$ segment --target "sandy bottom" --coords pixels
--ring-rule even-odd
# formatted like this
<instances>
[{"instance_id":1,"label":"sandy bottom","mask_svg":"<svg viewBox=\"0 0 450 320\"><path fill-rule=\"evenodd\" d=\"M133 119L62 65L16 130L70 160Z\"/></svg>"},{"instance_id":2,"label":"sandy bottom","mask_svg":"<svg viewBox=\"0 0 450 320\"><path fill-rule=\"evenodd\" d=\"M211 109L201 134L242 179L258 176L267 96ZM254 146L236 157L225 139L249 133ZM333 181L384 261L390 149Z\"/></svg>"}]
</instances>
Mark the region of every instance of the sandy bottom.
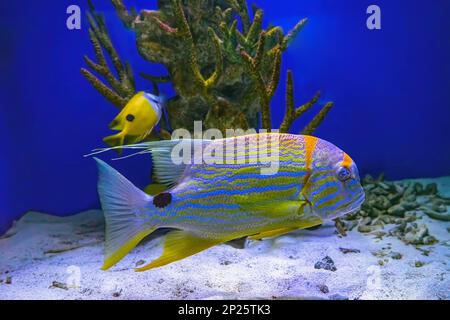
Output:
<instances>
[{"instance_id":1,"label":"sandy bottom","mask_svg":"<svg viewBox=\"0 0 450 320\"><path fill-rule=\"evenodd\" d=\"M101 271L103 235L103 218L100 211L89 211L70 217L60 218L34 212L27 213L0 241L0 299L450 299L450 222L437 221L424 216L420 222L427 225L431 234L440 241L436 245L416 247L408 245L393 237L378 238L353 230L345 237L338 236L333 225L328 224L317 230L302 230L281 237L255 242L248 241L244 249L238 249L228 245L221 245L167 266L141 273L134 272L133 268L159 256L164 235L154 235L139 246L115 267L107 271ZM443 195L450 196L450 176L446 178L419 180L423 182L437 182Z\"/></svg>"}]
</instances>

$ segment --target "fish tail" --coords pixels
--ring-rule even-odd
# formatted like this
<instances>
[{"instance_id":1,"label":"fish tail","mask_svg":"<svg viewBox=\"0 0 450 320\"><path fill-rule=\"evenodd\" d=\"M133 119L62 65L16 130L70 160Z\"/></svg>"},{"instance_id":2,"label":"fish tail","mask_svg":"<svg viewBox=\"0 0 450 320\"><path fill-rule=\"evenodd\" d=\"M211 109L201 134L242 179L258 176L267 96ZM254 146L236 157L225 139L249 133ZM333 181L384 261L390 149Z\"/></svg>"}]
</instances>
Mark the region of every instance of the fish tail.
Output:
<instances>
[{"instance_id":1,"label":"fish tail","mask_svg":"<svg viewBox=\"0 0 450 320\"><path fill-rule=\"evenodd\" d=\"M106 225L105 236L105 256L104 263L101 269L106 270L113 266L129 253L142 239L158 228L158 225L153 225L148 221L152 221L151 217L141 214L142 210L152 201L152 197L146 194L135 186L117 171L101 160L95 158L99 170L98 191L105 218Z\"/></svg>"}]
</instances>

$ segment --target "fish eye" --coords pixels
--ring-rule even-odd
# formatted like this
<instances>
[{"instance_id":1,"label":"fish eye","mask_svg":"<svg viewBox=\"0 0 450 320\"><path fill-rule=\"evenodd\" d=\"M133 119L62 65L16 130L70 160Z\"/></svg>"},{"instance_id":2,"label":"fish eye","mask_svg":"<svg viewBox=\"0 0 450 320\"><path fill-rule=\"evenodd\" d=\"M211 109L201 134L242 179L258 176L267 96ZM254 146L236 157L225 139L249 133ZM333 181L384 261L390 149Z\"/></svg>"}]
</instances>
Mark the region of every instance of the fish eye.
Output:
<instances>
[{"instance_id":1,"label":"fish eye","mask_svg":"<svg viewBox=\"0 0 450 320\"><path fill-rule=\"evenodd\" d=\"M346 167L340 167L337 172L337 176L340 181L344 182L350 179L351 177L351 171Z\"/></svg>"},{"instance_id":2,"label":"fish eye","mask_svg":"<svg viewBox=\"0 0 450 320\"><path fill-rule=\"evenodd\" d=\"M126 116L126 120L130 122L134 121L135 117L133 114L129 114Z\"/></svg>"}]
</instances>

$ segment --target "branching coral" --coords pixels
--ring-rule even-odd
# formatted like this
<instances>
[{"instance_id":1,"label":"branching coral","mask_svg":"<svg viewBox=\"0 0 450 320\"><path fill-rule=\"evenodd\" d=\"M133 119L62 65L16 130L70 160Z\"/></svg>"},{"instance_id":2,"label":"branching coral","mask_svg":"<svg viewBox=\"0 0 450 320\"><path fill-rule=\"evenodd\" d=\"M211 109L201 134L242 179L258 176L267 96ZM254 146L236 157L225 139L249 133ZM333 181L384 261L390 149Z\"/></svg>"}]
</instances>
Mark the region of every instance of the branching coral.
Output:
<instances>
[{"instance_id":1,"label":"branching coral","mask_svg":"<svg viewBox=\"0 0 450 320\"><path fill-rule=\"evenodd\" d=\"M321 93L317 92L315 96L311 100L300 106L296 108L294 106L294 96L293 92L294 88L292 71L291 73L290 69L287 74L286 95L286 110L284 119L280 127L280 132L288 132L292 125L295 120L299 118L310 109L317 103L320 97ZM333 102L328 102L306 127L300 133L308 135L312 134L324 119L333 105Z\"/></svg>"},{"instance_id":2,"label":"branching coral","mask_svg":"<svg viewBox=\"0 0 450 320\"><path fill-rule=\"evenodd\" d=\"M103 16L97 13L91 1L89 1L90 10L88 16L90 26L89 31L90 39L94 49L97 62L92 61L88 56L84 57L86 63L91 70L104 77L109 86L102 81L90 71L82 67L81 72L92 85L99 92L112 103L119 108L122 108L127 102L136 92L133 73L128 62L123 63L111 41L107 30ZM108 65L104 51L106 51L111 61L118 76L116 77Z\"/></svg>"},{"instance_id":3,"label":"branching coral","mask_svg":"<svg viewBox=\"0 0 450 320\"><path fill-rule=\"evenodd\" d=\"M249 10L246 0L203 1L199 0L158 0L158 10L142 10L139 14L133 10L128 10L122 0L112 0L115 10L125 26L135 31L138 49L142 57L150 62L165 65L169 75L157 76L144 74L140 75L154 83L171 82L177 94L168 101L169 118L173 128L185 128L192 131L194 121L203 120L205 128L218 128L222 130L236 128L246 129L257 126L259 113L261 115L263 128L269 130L274 128L271 117L271 101L279 85L282 59L282 54L306 24L306 18L300 21L286 35L282 28L274 26L263 27L264 11L254 6ZM110 40L102 17L95 13L91 5L90 20L90 33L98 64L86 57L86 62L91 69L106 79L107 85L86 69L81 71L96 89L117 106L122 106L135 91L131 69L128 65L121 62ZM279 131L288 132L295 120L317 103L319 94L300 107L294 109L292 72L288 71L286 113ZM324 118L333 103L327 103L315 118L304 128L303 133L311 134ZM103 53L103 49L108 53L119 78L114 77L113 72L108 68Z\"/></svg>"},{"instance_id":4,"label":"branching coral","mask_svg":"<svg viewBox=\"0 0 450 320\"><path fill-rule=\"evenodd\" d=\"M265 37L265 32L261 32L259 38L258 44L255 57L253 58L241 47L241 54L246 64L248 70L256 85L256 89L259 95L262 115L262 125L264 129L269 130L272 128L270 108L270 102L278 85L280 76L281 60L281 50L279 47L275 49L272 75L269 81L266 82L261 71L262 61L264 55Z\"/></svg>"}]
</instances>

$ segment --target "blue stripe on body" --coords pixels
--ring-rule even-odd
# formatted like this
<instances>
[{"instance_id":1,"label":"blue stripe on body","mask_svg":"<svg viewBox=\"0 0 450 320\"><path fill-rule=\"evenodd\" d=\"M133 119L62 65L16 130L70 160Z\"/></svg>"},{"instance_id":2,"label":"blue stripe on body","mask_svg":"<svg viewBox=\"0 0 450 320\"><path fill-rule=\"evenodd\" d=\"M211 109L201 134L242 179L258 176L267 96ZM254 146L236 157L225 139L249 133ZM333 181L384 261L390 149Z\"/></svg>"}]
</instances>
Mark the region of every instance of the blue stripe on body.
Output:
<instances>
[{"instance_id":1,"label":"blue stripe on body","mask_svg":"<svg viewBox=\"0 0 450 320\"><path fill-rule=\"evenodd\" d=\"M210 191L203 193L192 194L188 199L200 199L206 197L216 196L223 195L227 195L229 196L242 194L243 192L248 193L258 192L277 191L281 191L290 189L294 187L299 186L298 184L290 184L292 185L271 186L267 186L255 187L243 190L231 190L230 188L218 189Z\"/></svg>"}]
</instances>

